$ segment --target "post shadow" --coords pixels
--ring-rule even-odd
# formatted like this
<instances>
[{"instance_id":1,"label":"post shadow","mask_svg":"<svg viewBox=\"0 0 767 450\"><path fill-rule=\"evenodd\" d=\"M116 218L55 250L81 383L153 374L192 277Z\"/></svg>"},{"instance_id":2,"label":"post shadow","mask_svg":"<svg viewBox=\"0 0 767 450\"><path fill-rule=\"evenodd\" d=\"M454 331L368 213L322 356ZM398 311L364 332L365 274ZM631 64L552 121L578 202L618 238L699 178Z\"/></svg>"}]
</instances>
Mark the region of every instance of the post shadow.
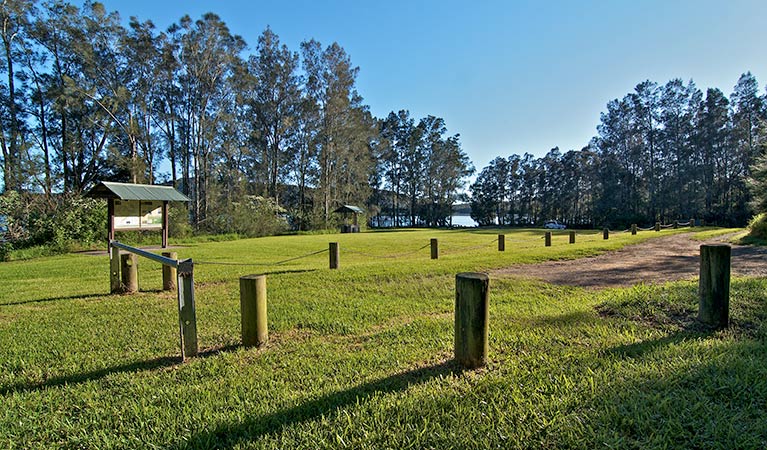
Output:
<instances>
[{"instance_id":1,"label":"post shadow","mask_svg":"<svg viewBox=\"0 0 767 450\"><path fill-rule=\"evenodd\" d=\"M368 399L378 393L389 393L403 391L411 386L421 384L438 377L461 373L462 369L454 360L397 374L378 380L366 383L346 390L333 393L317 399L308 401L294 407L261 416L251 416L240 422L222 423L211 429L194 434L185 441L169 448L180 450L208 447L219 449L229 449L241 444L278 432L285 428L295 424L313 420L332 413L345 407Z\"/></svg>"}]
</instances>

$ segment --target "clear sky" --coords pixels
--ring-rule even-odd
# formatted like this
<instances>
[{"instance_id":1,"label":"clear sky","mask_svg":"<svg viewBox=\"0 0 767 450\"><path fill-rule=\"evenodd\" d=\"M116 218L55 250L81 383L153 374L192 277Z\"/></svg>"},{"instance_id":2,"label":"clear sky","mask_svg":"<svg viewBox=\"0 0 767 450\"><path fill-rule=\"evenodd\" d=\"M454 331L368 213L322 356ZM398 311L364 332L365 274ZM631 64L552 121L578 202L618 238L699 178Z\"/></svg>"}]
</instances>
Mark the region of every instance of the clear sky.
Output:
<instances>
[{"instance_id":1,"label":"clear sky","mask_svg":"<svg viewBox=\"0 0 767 450\"><path fill-rule=\"evenodd\" d=\"M352 62L360 68L357 87L374 115L383 117L393 110L408 109L416 120L429 114L444 117L450 133L460 133L463 147L479 170L495 157L528 152L540 157L556 145L563 151L582 148L596 132L599 116L608 101L628 94L639 82L648 79L662 84L673 78L692 79L701 90L716 86L729 96L741 72L752 71L763 91L767 78L767 0L603 0L494 1L469 0L305 1L275 0L101 0L110 11L117 10L126 21L131 16L151 20L163 30L187 13L195 20L206 12L215 12L228 24L230 31L243 37L252 49L267 24L292 51L298 51L300 42L314 37L325 46L336 40L351 56Z\"/></svg>"}]
</instances>

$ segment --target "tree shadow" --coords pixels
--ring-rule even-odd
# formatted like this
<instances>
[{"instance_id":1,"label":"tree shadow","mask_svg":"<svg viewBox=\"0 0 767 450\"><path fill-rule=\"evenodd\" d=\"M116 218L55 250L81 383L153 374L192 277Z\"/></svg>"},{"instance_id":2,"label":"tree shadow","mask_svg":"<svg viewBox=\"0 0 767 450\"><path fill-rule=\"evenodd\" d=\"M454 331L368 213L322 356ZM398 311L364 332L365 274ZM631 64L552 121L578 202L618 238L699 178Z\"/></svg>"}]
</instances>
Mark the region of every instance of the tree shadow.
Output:
<instances>
[{"instance_id":1,"label":"tree shadow","mask_svg":"<svg viewBox=\"0 0 767 450\"><path fill-rule=\"evenodd\" d=\"M48 388L77 384L99 380L113 374L137 372L141 372L172 367L182 363L181 356L175 356L171 357L167 356L144 361L139 361L83 373L54 377L40 383L18 383L5 387L0 388L0 396L4 396L9 394L36 391ZM242 347L239 345L230 345L206 350L197 354L197 358L206 358L218 355L223 352L232 350Z\"/></svg>"},{"instance_id":2,"label":"tree shadow","mask_svg":"<svg viewBox=\"0 0 767 450\"><path fill-rule=\"evenodd\" d=\"M240 422L223 423L212 429L203 431L171 448L178 449L209 448L228 449L279 431L296 424L320 418L346 407L368 399L376 394L398 392L403 391L414 385L422 384L434 378L462 373L462 368L453 360L439 364L425 367L394 375L342 391L336 392L320 398L303 403L294 407L261 416L249 417Z\"/></svg>"},{"instance_id":3,"label":"tree shadow","mask_svg":"<svg viewBox=\"0 0 767 450\"><path fill-rule=\"evenodd\" d=\"M4 303L0 303L0 307L5 306L21 305L28 304L50 302L69 300L82 299L92 298L103 297L109 296L110 294L103 293L105 294L91 294L77 295L54 297L43 298L39 299L29 300L14 302Z\"/></svg>"}]
</instances>

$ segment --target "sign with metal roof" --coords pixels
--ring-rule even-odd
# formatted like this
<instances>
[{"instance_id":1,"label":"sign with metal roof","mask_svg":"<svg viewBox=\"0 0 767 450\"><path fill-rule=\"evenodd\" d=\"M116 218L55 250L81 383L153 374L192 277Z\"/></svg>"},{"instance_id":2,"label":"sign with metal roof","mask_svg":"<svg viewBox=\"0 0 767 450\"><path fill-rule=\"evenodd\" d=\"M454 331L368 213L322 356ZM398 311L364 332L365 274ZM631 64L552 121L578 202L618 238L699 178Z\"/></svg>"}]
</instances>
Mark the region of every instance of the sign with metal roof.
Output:
<instances>
[{"instance_id":1,"label":"sign with metal roof","mask_svg":"<svg viewBox=\"0 0 767 450\"><path fill-rule=\"evenodd\" d=\"M86 195L87 197L126 200L169 201L190 202L189 198L170 186L147 185L112 182L104 182L99 183L90 190Z\"/></svg>"}]
</instances>

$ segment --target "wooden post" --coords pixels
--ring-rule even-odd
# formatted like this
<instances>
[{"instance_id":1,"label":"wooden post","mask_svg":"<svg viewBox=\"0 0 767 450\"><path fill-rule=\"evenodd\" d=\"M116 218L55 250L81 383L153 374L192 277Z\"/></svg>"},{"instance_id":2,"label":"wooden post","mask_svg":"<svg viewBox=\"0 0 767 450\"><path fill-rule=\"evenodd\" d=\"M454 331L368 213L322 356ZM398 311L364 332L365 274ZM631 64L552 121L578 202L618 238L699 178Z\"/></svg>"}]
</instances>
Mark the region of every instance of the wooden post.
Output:
<instances>
[{"instance_id":1,"label":"wooden post","mask_svg":"<svg viewBox=\"0 0 767 450\"><path fill-rule=\"evenodd\" d=\"M694 218L690 218L689 224L690 222L690 227L693 228L695 227L695 220Z\"/></svg>"},{"instance_id":2,"label":"wooden post","mask_svg":"<svg viewBox=\"0 0 767 450\"><path fill-rule=\"evenodd\" d=\"M267 314L267 298L266 275L249 275L240 277L241 330L242 340L243 346L261 346L267 343L268 337Z\"/></svg>"},{"instance_id":3,"label":"wooden post","mask_svg":"<svg viewBox=\"0 0 767 450\"><path fill-rule=\"evenodd\" d=\"M576 242L576 232L571 230L570 232L569 230L569 243L571 244L575 244Z\"/></svg>"},{"instance_id":4,"label":"wooden post","mask_svg":"<svg viewBox=\"0 0 767 450\"><path fill-rule=\"evenodd\" d=\"M112 294L121 293L120 263L120 248L110 245L110 291Z\"/></svg>"},{"instance_id":5,"label":"wooden post","mask_svg":"<svg viewBox=\"0 0 767 450\"><path fill-rule=\"evenodd\" d=\"M637 224L632 224L631 227L631 233L632 235L636 235L637 233Z\"/></svg>"},{"instance_id":6,"label":"wooden post","mask_svg":"<svg viewBox=\"0 0 767 450\"><path fill-rule=\"evenodd\" d=\"M551 242L552 232L548 231L546 231L545 234L545 247L549 247L551 246Z\"/></svg>"},{"instance_id":7,"label":"wooden post","mask_svg":"<svg viewBox=\"0 0 767 450\"><path fill-rule=\"evenodd\" d=\"M169 202L167 201L163 201L162 210L162 248L168 248L169 223L169 206L168 208Z\"/></svg>"},{"instance_id":8,"label":"wooden post","mask_svg":"<svg viewBox=\"0 0 767 450\"><path fill-rule=\"evenodd\" d=\"M329 269L339 269L339 256L340 256L338 243L332 241L329 245Z\"/></svg>"},{"instance_id":9,"label":"wooden post","mask_svg":"<svg viewBox=\"0 0 767 450\"><path fill-rule=\"evenodd\" d=\"M505 251L505 235L501 234L499 234L498 237L498 251Z\"/></svg>"},{"instance_id":10,"label":"wooden post","mask_svg":"<svg viewBox=\"0 0 767 450\"><path fill-rule=\"evenodd\" d=\"M180 340L182 356L182 360L191 357L198 355L197 329L196 322L196 314L194 294L193 263L192 259L180 261L178 269L178 302L179 314Z\"/></svg>"},{"instance_id":11,"label":"wooden post","mask_svg":"<svg viewBox=\"0 0 767 450\"><path fill-rule=\"evenodd\" d=\"M603 238L604 240L608 240L609 238L609 230L608 228L604 228L603 231Z\"/></svg>"},{"instance_id":12,"label":"wooden post","mask_svg":"<svg viewBox=\"0 0 767 450\"><path fill-rule=\"evenodd\" d=\"M111 198L107 200L108 211L107 214L108 215L107 222L107 229L108 233L107 236L107 240L111 243L115 238L114 221L115 207L114 203L114 199Z\"/></svg>"},{"instance_id":13,"label":"wooden post","mask_svg":"<svg viewBox=\"0 0 767 450\"><path fill-rule=\"evenodd\" d=\"M123 292L130 293L138 291L138 260L137 255L130 253L120 254L121 269L120 270L121 274L122 288Z\"/></svg>"},{"instance_id":14,"label":"wooden post","mask_svg":"<svg viewBox=\"0 0 767 450\"><path fill-rule=\"evenodd\" d=\"M163 290L172 290L176 289L177 269L174 267L162 264L162 268ZM162 256L177 260L178 258L177 252L162 252Z\"/></svg>"},{"instance_id":15,"label":"wooden post","mask_svg":"<svg viewBox=\"0 0 767 450\"><path fill-rule=\"evenodd\" d=\"M705 221L706 220L702 219L700 221L700 225L701 227L705 227L706 226Z\"/></svg>"},{"instance_id":16,"label":"wooden post","mask_svg":"<svg viewBox=\"0 0 767 450\"><path fill-rule=\"evenodd\" d=\"M727 244L700 245L699 309L698 319L704 323L719 328L727 328L729 320L729 299L730 277L731 247Z\"/></svg>"},{"instance_id":17,"label":"wooden post","mask_svg":"<svg viewBox=\"0 0 767 450\"><path fill-rule=\"evenodd\" d=\"M488 346L488 329L489 275L482 273L460 273L456 275L455 328L454 352L456 361L463 367L471 369L484 366L487 362Z\"/></svg>"},{"instance_id":18,"label":"wooden post","mask_svg":"<svg viewBox=\"0 0 767 450\"><path fill-rule=\"evenodd\" d=\"M678 222L679 221L675 220L673 222L673 229L678 229Z\"/></svg>"},{"instance_id":19,"label":"wooden post","mask_svg":"<svg viewBox=\"0 0 767 450\"><path fill-rule=\"evenodd\" d=\"M430 241L431 255L431 259L438 259L439 255L438 244L438 239L434 238L431 238Z\"/></svg>"},{"instance_id":20,"label":"wooden post","mask_svg":"<svg viewBox=\"0 0 767 450\"><path fill-rule=\"evenodd\" d=\"M660 232L660 222L656 222L655 225L655 230L656 232Z\"/></svg>"}]
</instances>

